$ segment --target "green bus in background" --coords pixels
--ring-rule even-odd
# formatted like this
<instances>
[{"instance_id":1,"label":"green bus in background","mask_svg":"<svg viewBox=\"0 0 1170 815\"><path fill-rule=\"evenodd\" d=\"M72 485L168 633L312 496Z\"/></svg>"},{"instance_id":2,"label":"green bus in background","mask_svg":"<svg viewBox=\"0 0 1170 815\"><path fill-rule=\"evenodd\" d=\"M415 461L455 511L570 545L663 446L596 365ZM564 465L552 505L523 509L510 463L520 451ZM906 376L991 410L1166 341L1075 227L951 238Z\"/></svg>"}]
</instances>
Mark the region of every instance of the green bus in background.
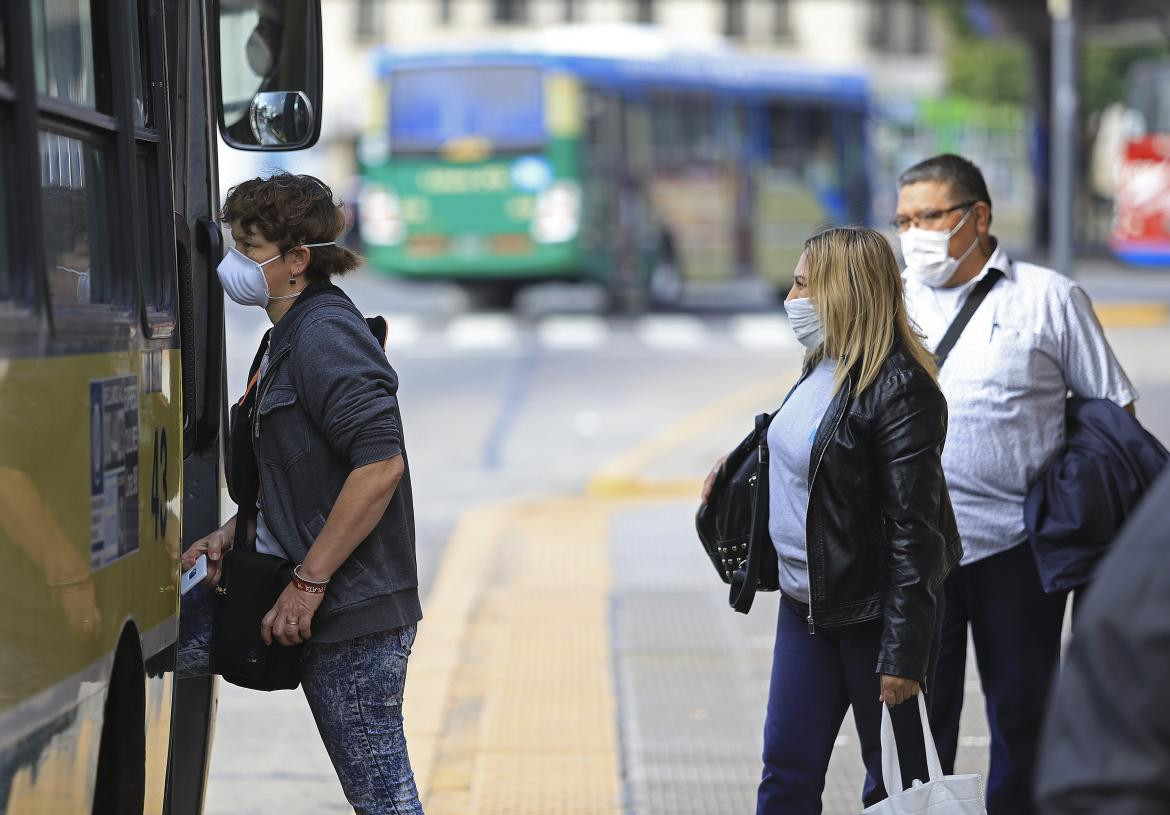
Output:
<instances>
[{"instance_id":1,"label":"green bus in background","mask_svg":"<svg viewBox=\"0 0 1170 815\"><path fill-rule=\"evenodd\" d=\"M460 51L385 53L378 60L382 96L376 129L364 137L358 151L362 181L357 218L368 263L376 272L397 277L458 282L481 303L506 307L524 284L554 280L597 282L622 306L677 303L685 282L759 276L779 288L786 287L803 242L813 230L830 223L869 223L871 206L865 143L870 96L864 78L739 55L720 45L677 47L652 28L606 28L597 43L586 28L566 28L507 44Z\"/></svg>"}]
</instances>

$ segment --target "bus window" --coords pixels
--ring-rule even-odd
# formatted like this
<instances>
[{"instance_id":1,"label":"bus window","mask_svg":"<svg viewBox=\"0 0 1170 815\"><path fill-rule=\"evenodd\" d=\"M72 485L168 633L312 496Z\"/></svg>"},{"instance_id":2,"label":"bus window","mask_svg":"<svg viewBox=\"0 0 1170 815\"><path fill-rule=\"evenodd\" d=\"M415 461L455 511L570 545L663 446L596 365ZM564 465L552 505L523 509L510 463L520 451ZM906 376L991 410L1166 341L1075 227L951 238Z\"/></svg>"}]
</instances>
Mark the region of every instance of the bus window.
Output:
<instances>
[{"instance_id":1,"label":"bus window","mask_svg":"<svg viewBox=\"0 0 1170 815\"><path fill-rule=\"evenodd\" d=\"M716 131L714 108L710 97L697 95L657 94L651 100L652 132L656 163L660 166L683 165L709 163L717 160Z\"/></svg>"},{"instance_id":2,"label":"bus window","mask_svg":"<svg viewBox=\"0 0 1170 815\"><path fill-rule=\"evenodd\" d=\"M8 29L7 20L7 5L0 7L0 80L6 80L8 77L8 52L7 33Z\"/></svg>"},{"instance_id":3,"label":"bus window","mask_svg":"<svg viewBox=\"0 0 1170 815\"><path fill-rule=\"evenodd\" d=\"M464 140L481 142L490 152L538 149L545 141L542 80L537 68L452 68L448 69L404 71L393 76L390 89L390 152L437 153Z\"/></svg>"},{"instance_id":4,"label":"bus window","mask_svg":"<svg viewBox=\"0 0 1170 815\"><path fill-rule=\"evenodd\" d=\"M45 0L34 0L32 7L34 62L36 87L39 94L88 108L97 108L93 46L92 18L89 0L72 0L50 3Z\"/></svg>"},{"instance_id":5,"label":"bus window","mask_svg":"<svg viewBox=\"0 0 1170 815\"><path fill-rule=\"evenodd\" d=\"M783 105L772 107L769 112L769 126L768 165L780 176L806 189L822 210L823 221L841 222L847 219L849 214L842 188L843 175L833 111L827 108Z\"/></svg>"},{"instance_id":6,"label":"bus window","mask_svg":"<svg viewBox=\"0 0 1170 815\"><path fill-rule=\"evenodd\" d=\"M112 278L109 245L111 237L107 215L109 210L107 167L103 150L89 143L55 133L42 131L39 136L43 237L51 302L56 310L94 303L125 305L126 295Z\"/></svg>"},{"instance_id":7,"label":"bus window","mask_svg":"<svg viewBox=\"0 0 1170 815\"><path fill-rule=\"evenodd\" d=\"M144 38L147 27L142 15L143 6L135 2L129 2L126 16L128 29L128 38L131 48L130 58L132 75L133 111L134 126L142 128L153 128L154 124L151 106L150 87L147 79L150 75L148 56L148 45Z\"/></svg>"},{"instance_id":8,"label":"bus window","mask_svg":"<svg viewBox=\"0 0 1170 815\"><path fill-rule=\"evenodd\" d=\"M163 261L160 255L158 238L160 227L157 174L154 157L143 149L137 154L135 180L137 187L137 199L141 216L139 230L138 260L142 275L144 294L149 316L156 317L173 313L173 283L171 269Z\"/></svg>"},{"instance_id":9,"label":"bus window","mask_svg":"<svg viewBox=\"0 0 1170 815\"><path fill-rule=\"evenodd\" d=\"M10 189L9 173L7 165L8 157L12 155L10 130L2 103L0 103L0 303L14 299L15 294L12 283L9 250L8 222L9 216L8 198Z\"/></svg>"}]
</instances>

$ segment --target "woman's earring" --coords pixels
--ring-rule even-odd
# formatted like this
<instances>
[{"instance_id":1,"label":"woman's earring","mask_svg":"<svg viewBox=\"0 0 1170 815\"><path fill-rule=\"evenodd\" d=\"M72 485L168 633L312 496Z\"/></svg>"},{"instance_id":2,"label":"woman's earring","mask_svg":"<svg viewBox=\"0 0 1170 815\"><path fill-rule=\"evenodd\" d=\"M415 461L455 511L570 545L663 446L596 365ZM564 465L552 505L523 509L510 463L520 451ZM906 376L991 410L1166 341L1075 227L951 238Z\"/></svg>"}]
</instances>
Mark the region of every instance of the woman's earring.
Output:
<instances>
[{"instance_id":1,"label":"woman's earring","mask_svg":"<svg viewBox=\"0 0 1170 815\"><path fill-rule=\"evenodd\" d=\"M296 280L295 276L290 276L289 280L289 284L295 286L297 281Z\"/></svg>"}]
</instances>

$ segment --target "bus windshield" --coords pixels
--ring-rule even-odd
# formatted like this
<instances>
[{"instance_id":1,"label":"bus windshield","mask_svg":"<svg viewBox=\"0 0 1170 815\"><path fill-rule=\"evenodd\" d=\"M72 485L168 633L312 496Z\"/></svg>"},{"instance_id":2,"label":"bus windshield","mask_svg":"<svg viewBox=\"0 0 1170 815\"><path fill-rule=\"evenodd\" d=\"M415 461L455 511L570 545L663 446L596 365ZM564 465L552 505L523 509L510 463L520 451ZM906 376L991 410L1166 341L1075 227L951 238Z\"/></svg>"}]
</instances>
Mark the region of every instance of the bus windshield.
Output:
<instances>
[{"instance_id":1,"label":"bus windshield","mask_svg":"<svg viewBox=\"0 0 1170 815\"><path fill-rule=\"evenodd\" d=\"M493 68L450 68L401 71L391 77L389 134L392 152L439 152L446 144L463 139L485 140L492 150L527 150L541 147L545 138L541 74L536 68L497 67Z\"/></svg>"}]
</instances>

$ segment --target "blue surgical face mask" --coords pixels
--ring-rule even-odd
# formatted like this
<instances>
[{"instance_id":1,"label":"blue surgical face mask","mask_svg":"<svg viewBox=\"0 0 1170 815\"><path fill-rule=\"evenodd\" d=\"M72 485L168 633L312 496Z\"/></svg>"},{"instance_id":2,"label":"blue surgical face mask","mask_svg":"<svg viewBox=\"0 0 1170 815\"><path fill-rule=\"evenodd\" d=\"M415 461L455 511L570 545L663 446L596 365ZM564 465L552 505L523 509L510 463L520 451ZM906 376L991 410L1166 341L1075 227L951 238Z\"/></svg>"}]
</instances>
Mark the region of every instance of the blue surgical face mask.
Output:
<instances>
[{"instance_id":1,"label":"blue surgical face mask","mask_svg":"<svg viewBox=\"0 0 1170 815\"><path fill-rule=\"evenodd\" d=\"M800 343L811 351L823 343L823 338L820 318L810 298L805 297L786 300L784 306L788 316L789 324Z\"/></svg>"},{"instance_id":2,"label":"blue surgical face mask","mask_svg":"<svg viewBox=\"0 0 1170 815\"><path fill-rule=\"evenodd\" d=\"M217 267L217 274L225 291L231 299L240 305L266 307L273 301L292 299L299 296L300 292L278 297L271 297L263 267L281 257L279 254L262 262L254 261L232 246ZM302 244L307 248L335 245L333 241L324 243Z\"/></svg>"}]
</instances>

